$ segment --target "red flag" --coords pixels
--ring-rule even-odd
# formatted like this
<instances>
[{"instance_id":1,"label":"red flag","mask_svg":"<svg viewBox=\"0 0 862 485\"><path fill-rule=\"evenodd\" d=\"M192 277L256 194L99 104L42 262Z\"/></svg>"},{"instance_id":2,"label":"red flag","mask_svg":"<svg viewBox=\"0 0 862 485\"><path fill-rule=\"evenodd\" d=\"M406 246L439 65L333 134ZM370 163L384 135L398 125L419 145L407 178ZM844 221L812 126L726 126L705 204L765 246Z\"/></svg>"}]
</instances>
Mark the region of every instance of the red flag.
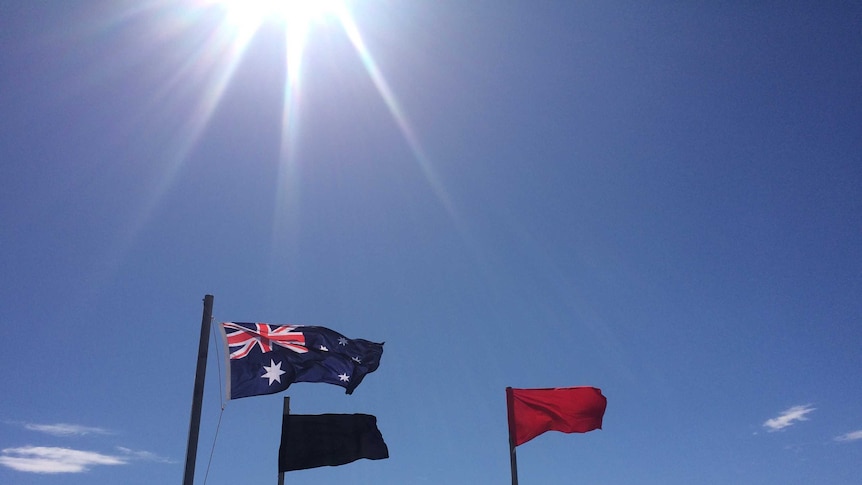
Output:
<instances>
[{"instance_id":1,"label":"red flag","mask_svg":"<svg viewBox=\"0 0 862 485\"><path fill-rule=\"evenodd\" d=\"M592 387L573 387L569 388L525 389L506 388L510 440L513 446L520 445L547 431L553 430L568 433L582 433L601 428L607 400L602 394L600 389Z\"/></svg>"}]
</instances>

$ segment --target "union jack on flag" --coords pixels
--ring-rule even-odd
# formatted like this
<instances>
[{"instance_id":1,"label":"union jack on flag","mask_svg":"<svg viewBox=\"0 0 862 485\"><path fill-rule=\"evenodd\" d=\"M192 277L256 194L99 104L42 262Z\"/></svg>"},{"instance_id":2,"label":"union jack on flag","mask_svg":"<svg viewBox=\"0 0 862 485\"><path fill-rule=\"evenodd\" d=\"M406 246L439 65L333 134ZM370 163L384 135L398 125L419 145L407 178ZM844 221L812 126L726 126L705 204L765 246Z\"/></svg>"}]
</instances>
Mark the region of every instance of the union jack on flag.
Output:
<instances>
[{"instance_id":1,"label":"union jack on flag","mask_svg":"<svg viewBox=\"0 0 862 485\"><path fill-rule=\"evenodd\" d=\"M365 375L377 369L383 350L383 344L360 339L349 339L339 333L324 327L314 326L237 322L222 322L221 327L229 357L227 391L229 399L274 393L286 390L293 382L324 382L344 387L349 395L360 384Z\"/></svg>"},{"instance_id":2,"label":"union jack on flag","mask_svg":"<svg viewBox=\"0 0 862 485\"><path fill-rule=\"evenodd\" d=\"M244 358L254 347L259 347L262 352L269 352L273 350L273 346L279 346L300 353L308 352L305 343L304 335L300 332L293 332L299 326L293 325L284 325L276 326L264 323L254 323L252 328L231 322L223 323L227 343L231 351L230 358L235 359Z\"/></svg>"}]
</instances>

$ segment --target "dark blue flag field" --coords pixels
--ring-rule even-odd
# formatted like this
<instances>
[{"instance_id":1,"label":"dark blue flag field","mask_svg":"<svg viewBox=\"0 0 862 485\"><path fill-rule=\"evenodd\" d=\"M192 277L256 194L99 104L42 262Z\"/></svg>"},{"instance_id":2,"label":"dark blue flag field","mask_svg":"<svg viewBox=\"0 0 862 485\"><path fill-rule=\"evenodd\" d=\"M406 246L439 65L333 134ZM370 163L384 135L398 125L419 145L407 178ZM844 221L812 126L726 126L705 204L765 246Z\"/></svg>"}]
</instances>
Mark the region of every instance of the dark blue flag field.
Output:
<instances>
[{"instance_id":1,"label":"dark blue flag field","mask_svg":"<svg viewBox=\"0 0 862 485\"><path fill-rule=\"evenodd\" d=\"M223 322L221 326L229 354L229 361L227 382L229 399L276 393L285 390L294 382L322 382L344 387L350 395L367 374L377 370L383 350L383 344L360 339L349 339L339 333L324 327L297 325L279 325L263 323Z\"/></svg>"}]
</instances>

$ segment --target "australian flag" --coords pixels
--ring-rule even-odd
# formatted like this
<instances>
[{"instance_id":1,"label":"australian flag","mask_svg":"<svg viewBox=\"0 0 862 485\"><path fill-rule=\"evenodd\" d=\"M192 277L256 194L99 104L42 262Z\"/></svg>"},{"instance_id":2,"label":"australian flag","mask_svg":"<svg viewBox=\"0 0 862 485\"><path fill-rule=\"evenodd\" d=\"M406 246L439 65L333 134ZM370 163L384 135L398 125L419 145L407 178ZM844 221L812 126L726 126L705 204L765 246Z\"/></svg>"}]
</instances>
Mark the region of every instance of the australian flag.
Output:
<instances>
[{"instance_id":1,"label":"australian flag","mask_svg":"<svg viewBox=\"0 0 862 485\"><path fill-rule=\"evenodd\" d=\"M383 350L383 344L360 339L348 339L339 333L324 327L296 325L278 325L263 323L223 322L221 326L229 352L228 385L228 399L282 392L295 382L324 382L344 387L350 395L367 374L377 370Z\"/></svg>"}]
</instances>

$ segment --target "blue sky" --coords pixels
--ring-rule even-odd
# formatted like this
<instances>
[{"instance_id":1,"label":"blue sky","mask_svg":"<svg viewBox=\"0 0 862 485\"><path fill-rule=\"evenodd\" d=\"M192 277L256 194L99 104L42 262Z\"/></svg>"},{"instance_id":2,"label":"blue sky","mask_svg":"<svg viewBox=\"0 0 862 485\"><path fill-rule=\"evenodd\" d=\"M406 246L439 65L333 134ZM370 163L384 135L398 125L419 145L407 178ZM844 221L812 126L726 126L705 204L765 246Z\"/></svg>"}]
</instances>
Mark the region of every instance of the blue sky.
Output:
<instances>
[{"instance_id":1,"label":"blue sky","mask_svg":"<svg viewBox=\"0 0 862 485\"><path fill-rule=\"evenodd\" d=\"M336 385L296 384L288 390L293 412L375 414L392 458L290 473L285 483L508 483L505 387L599 386L609 400L603 430L580 435L547 433L517 448L521 483L564 484L856 484L862 476L862 321L862 36L862 7L848 2L633 2L359 1L345 3L345 14L314 17L304 38L278 18L268 18L248 37L216 1L138 2L3 2L0 6L0 310L7 341L0 363L5 370L0 398L0 484L179 483L182 479L203 295L214 294L214 320L322 325L351 337L386 342L381 365L350 397ZM210 345L196 484L275 483L282 400L280 394L224 402L221 343Z\"/></svg>"}]
</instances>

